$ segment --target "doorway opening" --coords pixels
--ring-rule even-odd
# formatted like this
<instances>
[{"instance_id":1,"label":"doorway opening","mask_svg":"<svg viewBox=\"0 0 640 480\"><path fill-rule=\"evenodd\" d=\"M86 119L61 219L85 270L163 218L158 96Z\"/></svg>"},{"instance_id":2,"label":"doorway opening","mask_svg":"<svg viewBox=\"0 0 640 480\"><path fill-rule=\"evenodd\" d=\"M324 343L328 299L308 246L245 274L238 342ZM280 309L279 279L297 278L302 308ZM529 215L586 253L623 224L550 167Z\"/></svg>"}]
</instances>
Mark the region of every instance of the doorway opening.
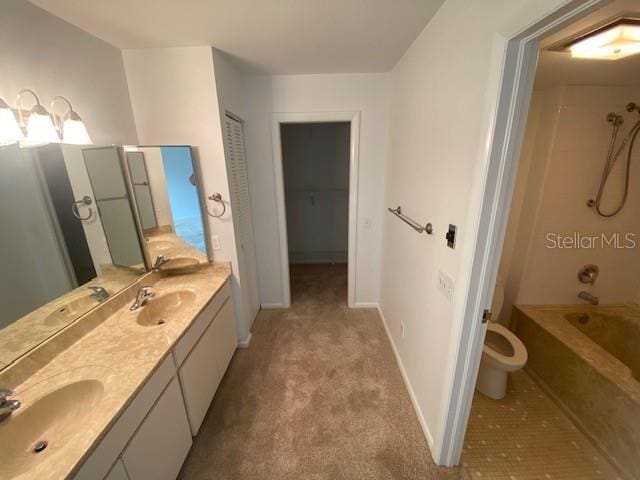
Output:
<instances>
[{"instance_id":1,"label":"doorway opening","mask_svg":"<svg viewBox=\"0 0 640 480\"><path fill-rule=\"evenodd\" d=\"M640 470L636 448L629 439L638 437L637 428L629 419L635 416L622 406L633 396L625 379L634 374L634 364L609 339L633 336L620 334L623 325L638 324L638 313L619 304L636 301L637 254L608 240L618 232L635 231L640 191L629 189L628 203L625 182L634 139L640 124L637 107L640 83L625 71L640 67L640 55L612 62L572 56L568 47L629 14L629 3L619 0L595 11L598 1L555 12L505 43L504 71L488 156L470 283L473 294L467 301L459 361L454 375L452 404L447 421L442 454L454 463L461 450L463 464L477 477L527 476L527 471L541 478L636 478ZM616 144L615 131L625 124ZM482 315L482 309L490 306L491 315ZM605 270L615 275L597 277ZM640 388L636 381L631 390Z\"/></svg>"},{"instance_id":2,"label":"doorway opening","mask_svg":"<svg viewBox=\"0 0 640 480\"><path fill-rule=\"evenodd\" d=\"M288 256L290 272L291 303L308 302L347 304L348 219L349 197L349 162L350 122L332 122L328 123L284 123L280 125L286 213Z\"/></svg>"},{"instance_id":3,"label":"doorway opening","mask_svg":"<svg viewBox=\"0 0 640 480\"><path fill-rule=\"evenodd\" d=\"M359 114L348 112L333 113L274 114L272 124L281 261L283 301L281 307L288 308L292 302L309 301L339 304L351 307L355 304L355 279L357 198Z\"/></svg>"}]
</instances>

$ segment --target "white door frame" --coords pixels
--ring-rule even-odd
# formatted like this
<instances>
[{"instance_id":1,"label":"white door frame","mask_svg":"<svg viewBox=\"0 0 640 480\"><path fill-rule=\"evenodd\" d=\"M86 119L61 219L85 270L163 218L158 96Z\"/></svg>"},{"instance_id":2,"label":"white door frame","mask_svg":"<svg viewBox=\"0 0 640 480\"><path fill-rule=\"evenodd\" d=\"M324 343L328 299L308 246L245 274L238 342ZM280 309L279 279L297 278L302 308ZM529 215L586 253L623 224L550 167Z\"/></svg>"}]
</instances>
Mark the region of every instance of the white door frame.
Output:
<instances>
[{"instance_id":1,"label":"white door frame","mask_svg":"<svg viewBox=\"0 0 640 480\"><path fill-rule=\"evenodd\" d=\"M492 56L492 75L489 79L486 134L481 153L483 169L474 186L471 205L479 205L470 211L471 224L468 230L474 234L474 243L466 260L472 264L467 283L467 295L455 315L463 319L458 331L453 333L456 340L455 360L446 373L447 383L441 406L442 418L438 431L442 432L433 447L434 457L439 465L455 466L459 461L474 393L486 329L486 325L481 323L483 309L490 308L516 177L520 150L524 134L537 64L538 45L540 40L608 2L608 0L575 0L564 5L510 37L495 35Z\"/></svg>"},{"instance_id":2,"label":"white door frame","mask_svg":"<svg viewBox=\"0 0 640 480\"><path fill-rule=\"evenodd\" d=\"M272 141L279 242L280 246L282 290L282 308L289 308L291 301L286 214L281 136L280 125L284 123L315 123L350 122L350 160L349 183L348 244L348 307L355 308L357 223L358 177L360 112L356 111L349 112L318 112L296 113L272 113L271 120Z\"/></svg>"}]
</instances>

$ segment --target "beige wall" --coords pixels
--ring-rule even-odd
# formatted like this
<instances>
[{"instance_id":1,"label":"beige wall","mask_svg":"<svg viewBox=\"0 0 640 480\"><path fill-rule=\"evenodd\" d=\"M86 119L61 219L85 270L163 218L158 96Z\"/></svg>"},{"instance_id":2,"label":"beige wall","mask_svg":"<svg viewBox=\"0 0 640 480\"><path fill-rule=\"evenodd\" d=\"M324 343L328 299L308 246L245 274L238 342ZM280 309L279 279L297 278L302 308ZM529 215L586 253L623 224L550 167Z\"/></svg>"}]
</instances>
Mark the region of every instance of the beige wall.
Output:
<instances>
[{"instance_id":1,"label":"beige wall","mask_svg":"<svg viewBox=\"0 0 640 480\"><path fill-rule=\"evenodd\" d=\"M213 52L211 47L191 47L127 50L122 51L135 119L141 144L158 145L194 145L202 173L203 187L206 196L218 191L226 201L230 198L222 135L220 111L214 71ZM239 287L237 254L232 215L227 215L221 219L206 217L211 234L219 237L220 249L213 252L214 261L232 261L234 273L232 283L236 313L238 336L242 342L249 338L249 324L245 317Z\"/></svg>"},{"instance_id":2,"label":"beige wall","mask_svg":"<svg viewBox=\"0 0 640 480\"><path fill-rule=\"evenodd\" d=\"M379 297L380 259L382 244L382 225L385 211L383 198L388 142L390 74L379 74L278 75L274 76L250 76L246 78L248 114L246 127L248 164L254 226L260 285L261 301L263 305L277 305L283 302L280 250L278 235L273 235L278 225L270 121L272 112L360 112L359 189L357 219L357 246L355 300L358 306L375 306Z\"/></svg>"},{"instance_id":3,"label":"beige wall","mask_svg":"<svg viewBox=\"0 0 640 480\"><path fill-rule=\"evenodd\" d=\"M640 98L640 87L565 86L536 92L537 109L532 109L525 144L533 144L531 155L523 154L523 161L518 174L518 185L514 196L523 198L520 213L514 203L500 269L506 281L506 301L501 321L508 322L511 303L540 304L561 304L582 303L576 295L582 289L600 297L602 303L633 301L640 286L640 279L638 275L640 239L636 249L617 249L599 245L595 248L567 249L549 249L547 234L556 232L567 236L577 232L585 236L633 233L640 234L640 189L635 188L633 163L630 191L626 206L615 218L607 219L597 216L593 210L586 207L586 200L595 197L611 136L611 126L606 121L606 114L613 111L624 114L625 122L621 131L621 137L638 120L637 113L629 114L624 109L627 102ZM610 210L621 197L626 156L619 159L606 190L603 205L605 211ZM587 262L600 266L600 275L594 287L583 285L577 279L577 271ZM538 108L539 118L536 130L535 113Z\"/></svg>"},{"instance_id":4,"label":"beige wall","mask_svg":"<svg viewBox=\"0 0 640 480\"><path fill-rule=\"evenodd\" d=\"M380 307L398 355L421 422L435 458L439 459L444 423L452 394L452 374L462 331L464 307L467 298L475 236L478 226L477 214L487 168L486 146L499 83L500 59L503 52L497 39L514 35L564 2L557 0L528 1L520 0L490 0L479 2L467 0L447 0L392 71L392 108L389 159L386 177L386 205L402 205L407 213L421 222L434 222L434 236L418 235L395 217L385 213L380 296ZM449 301L437 288L438 270L450 273L456 280L454 302ZM446 248L444 234L449 223L459 226L456 250ZM405 336L401 334L401 322L405 327Z\"/></svg>"},{"instance_id":5,"label":"beige wall","mask_svg":"<svg viewBox=\"0 0 640 480\"><path fill-rule=\"evenodd\" d=\"M0 9L0 63L2 70L0 77L0 96L13 106L18 90L25 88L35 89L47 110L52 99L56 95L66 96L83 119L95 144L118 144L137 143L137 137L121 55L118 49L65 22L24 0L3 0Z\"/></svg>"}]
</instances>

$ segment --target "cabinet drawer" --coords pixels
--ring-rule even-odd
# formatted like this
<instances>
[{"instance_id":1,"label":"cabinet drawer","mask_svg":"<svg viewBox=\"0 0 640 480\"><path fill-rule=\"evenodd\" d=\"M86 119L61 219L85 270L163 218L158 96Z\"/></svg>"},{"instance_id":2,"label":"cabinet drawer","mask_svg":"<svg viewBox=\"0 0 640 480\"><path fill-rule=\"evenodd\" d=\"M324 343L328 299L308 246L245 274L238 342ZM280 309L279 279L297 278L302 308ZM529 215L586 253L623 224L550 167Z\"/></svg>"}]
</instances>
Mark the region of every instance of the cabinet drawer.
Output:
<instances>
[{"instance_id":1,"label":"cabinet drawer","mask_svg":"<svg viewBox=\"0 0 640 480\"><path fill-rule=\"evenodd\" d=\"M175 377L169 384L140 426L121 456L130 480L175 480L187 455L192 443L191 435L183 401L178 381Z\"/></svg>"},{"instance_id":2,"label":"cabinet drawer","mask_svg":"<svg viewBox=\"0 0 640 480\"><path fill-rule=\"evenodd\" d=\"M176 366L180 367L198 340L203 334L211 322L214 317L231 294L228 279L220 290L219 290L194 321L185 334L179 340L173 350Z\"/></svg>"}]
</instances>

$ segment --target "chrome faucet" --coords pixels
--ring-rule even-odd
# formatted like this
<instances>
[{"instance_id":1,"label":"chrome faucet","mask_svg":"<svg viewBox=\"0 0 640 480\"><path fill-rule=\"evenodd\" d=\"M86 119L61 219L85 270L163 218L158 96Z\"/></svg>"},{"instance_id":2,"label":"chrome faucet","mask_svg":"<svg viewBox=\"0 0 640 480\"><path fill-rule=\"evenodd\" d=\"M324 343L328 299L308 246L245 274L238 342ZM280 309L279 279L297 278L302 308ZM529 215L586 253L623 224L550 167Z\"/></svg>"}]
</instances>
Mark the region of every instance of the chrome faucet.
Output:
<instances>
[{"instance_id":1,"label":"chrome faucet","mask_svg":"<svg viewBox=\"0 0 640 480\"><path fill-rule=\"evenodd\" d=\"M109 294L105 288L98 286L89 286L88 289L92 290L90 297L94 298L99 302L101 302L109 297Z\"/></svg>"},{"instance_id":2,"label":"chrome faucet","mask_svg":"<svg viewBox=\"0 0 640 480\"><path fill-rule=\"evenodd\" d=\"M7 398L13 396L14 392L10 390L0 389L0 422L21 406L21 402L17 399L11 400Z\"/></svg>"},{"instance_id":3,"label":"chrome faucet","mask_svg":"<svg viewBox=\"0 0 640 480\"><path fill-rule=\"evenodd\" d=\"M586 301L592 305L598 305L599 303L599 298L585 291L580 291L578 295L578 299L579 298Z\"/></svg>"},{"instance_id":4,"label":"chrome faucet","mask_svg":"<svg viewBox=\"0 0 640 480\"><path fill-rule=\"evenodd\" d=\"M154 297L155 293L152 291L152 287L148 286L144 286L139 289L134 302L130 308L131 311L135 311L144 306L150 298Z\"/></svg>"},{"instance_id":5,"label":"chrome faucet","mask_svg":"<svg viewBox=\"0 0 640 480\"><path fill-rule=\"evenodd\" d=\"M158 255L152 267L153 271L160 271L162 265L169 261L169 257L168 259L165 255Z\"/></svg>"}]
</instances>

